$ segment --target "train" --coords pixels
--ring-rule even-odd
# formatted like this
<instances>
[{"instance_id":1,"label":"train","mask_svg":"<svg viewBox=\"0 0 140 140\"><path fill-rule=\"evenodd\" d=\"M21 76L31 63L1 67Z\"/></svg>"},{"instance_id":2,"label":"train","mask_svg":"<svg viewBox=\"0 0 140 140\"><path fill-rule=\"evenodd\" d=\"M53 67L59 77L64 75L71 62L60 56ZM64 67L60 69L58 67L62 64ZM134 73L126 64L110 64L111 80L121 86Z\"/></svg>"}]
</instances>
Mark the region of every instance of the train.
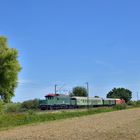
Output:
<instances>
[{"instance_id":1,"label":"train","mask_svg":"<svg viewBox=\"0 0 140 140\"><path fill-rule=\"evenodd\" d=\"M110 106L114 106L118 104L124 104L125 102L125 100L121 99L106 98L104 99L105 98L89 97L80 97L76 96L70 97L69 95L59 94L50 94L46 95L44 100L40 100L39 102L39 106L41 110L47 110L64 109L70 109L83 108L87 107L91 108L93 107Z\"/></svg>"}]
</instances>

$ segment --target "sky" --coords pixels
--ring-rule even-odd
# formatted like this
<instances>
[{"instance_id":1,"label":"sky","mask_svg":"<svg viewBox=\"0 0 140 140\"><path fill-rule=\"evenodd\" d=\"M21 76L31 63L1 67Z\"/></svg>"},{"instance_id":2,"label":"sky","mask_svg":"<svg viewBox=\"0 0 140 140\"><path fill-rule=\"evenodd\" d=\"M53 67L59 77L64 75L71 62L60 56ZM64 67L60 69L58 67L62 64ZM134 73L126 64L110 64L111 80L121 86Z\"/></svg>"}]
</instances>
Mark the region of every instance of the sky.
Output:
<instances>
[{"instance_id":1,"label":"sky","mask_svg":"<svg viewBox=\"0 0 140 140\"><path fill-rule=\"evenodd\" d=\"M137 99L137 92L140 93L140 17L140 0L69 0L21 0L23 1L15 0L0 0L0 34L8 38L9 47L16 48L19 52L19 61L22 67L22 70L19 75L19 84L15 91L15 96L12 100L15 102L20 102L22 101L36 98L43 99L46 94L50 93L54 93L54 85L57 84L58 92L65 94L70 91L76 86L86 86L85 82L89 82L89 95L93 96L97 95L104 98L108 92L115 87L122 87L130 89L133 93L133 99Z\"/></svg>"}]
</instances>

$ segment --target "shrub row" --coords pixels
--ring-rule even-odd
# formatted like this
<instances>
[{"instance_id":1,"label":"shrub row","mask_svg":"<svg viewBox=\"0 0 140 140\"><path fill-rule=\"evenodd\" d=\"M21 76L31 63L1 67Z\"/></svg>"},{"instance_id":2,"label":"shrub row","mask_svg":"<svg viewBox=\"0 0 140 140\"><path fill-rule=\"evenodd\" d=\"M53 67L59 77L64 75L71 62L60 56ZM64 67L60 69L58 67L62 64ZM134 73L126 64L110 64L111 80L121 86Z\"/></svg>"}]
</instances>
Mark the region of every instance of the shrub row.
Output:
<instances>
[{"instance_id":1,"label":"shrub row","mask_svg":"<svg viewBox=\"0 0 140 140\"><path fill-rule=\"evenodd\" d=\"M140 100L136 101L129 101L127 104L130 106L136 107L140 107Z\"/></svg>"},{"instance_id":2,"label":"shrub row","mask_svg":"<svg viewBox=\"0 0 140 140\"><path fill-rule=\"evenodd\" d=\"M25 101L22 103L12 103L4 104L4 103L0 101L0 111L1 115L3 113L10 113L14 112L12 113L16 112L14 113L22 112L30 110L38 110L39 106L39 100L37 99L32 100Z\"/></svg>"},{"instance_id":3,"label":"shrub row","mask_svg":"<svg viewBox=\"0 0 140 140\"><path fill-rule=\"evenodd\" d=\"M115 106L112 107L117 110L122 110L127 108L127 104L119 104Z\"/></svg>"},{"instance_id":4,"label":"shrub row","mask_svg":"<svg viewBox=\"0 0 140 140\"><path fill-rule=\"evenodd\" d=\"M82 111L84 110L67 111L63 111L52 113L40 113L34 112L30 110L30 111L27 112L29 113L10 113L9 115L9 113L1 115L0 116L0 130L10 128L8 127L12 127L22 125L34 123L49 121L51 121L63 119L77 117L83 116L96 114L104 112L107 112L116 111L116 109L110 108L98 108L94 109L96 108L87 110Z\"/></svg>"}]
</instances>

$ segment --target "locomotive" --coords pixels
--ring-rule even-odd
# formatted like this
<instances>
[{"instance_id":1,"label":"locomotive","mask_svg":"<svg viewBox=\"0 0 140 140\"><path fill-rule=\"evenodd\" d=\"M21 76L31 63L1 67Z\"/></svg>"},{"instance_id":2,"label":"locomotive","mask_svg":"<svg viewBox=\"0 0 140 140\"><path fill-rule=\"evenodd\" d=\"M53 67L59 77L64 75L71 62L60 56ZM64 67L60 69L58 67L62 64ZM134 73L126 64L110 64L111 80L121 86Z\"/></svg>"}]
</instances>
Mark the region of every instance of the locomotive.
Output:
<instances>
[{"instance_id":1,"label":"locomotive","mask_svg":"<svg viewBox=\"0 0 140 140\"><path fill-rule=\"evenodd\" d=\"M39 101L39 105L41 110L45 110L62 109L66 109L83 108L88 107L92 108L92 107L109 106L115 106L117 104L123 104L126 102L122 99L117 99L109 98L103 99L103 98L87 97L81 97L75 96L71 97L67 95L61 94L49 94L45 96L45 100L41 100Z\"/></svg>"}]
</instances>

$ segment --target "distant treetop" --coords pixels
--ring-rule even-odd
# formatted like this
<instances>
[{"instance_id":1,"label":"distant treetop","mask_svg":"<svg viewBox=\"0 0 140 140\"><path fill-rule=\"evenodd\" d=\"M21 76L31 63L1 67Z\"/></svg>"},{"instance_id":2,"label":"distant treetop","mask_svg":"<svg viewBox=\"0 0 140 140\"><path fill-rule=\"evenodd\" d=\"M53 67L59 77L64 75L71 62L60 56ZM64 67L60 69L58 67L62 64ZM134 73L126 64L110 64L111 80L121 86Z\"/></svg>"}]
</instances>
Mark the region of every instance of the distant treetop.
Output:
<instances>
[{"instance_id":1,"label":"distant treetop","mask_svg":"<svg viewBox=\"0 0 140 140\"><path fill-rule=\"evenodd\" d=\"M123 99L127 102L131 100L132 96L132 92L130 90L123 88L116 88L112 89L107 95L107 98L118 98Z\"/></svg>"},{"instance_id":2,"label":"distant treetop","mask_svg":"<svg viewBox=\"0 0 140 140\"><path fill-rule=\"evenodd\" d=\"M70 96L78 96L87 97L88 93L87 95L87 89L83 87L77 86L78 87L74 87L72 91L72 93L70 93Z\"/></svg>"}]
</instances>

